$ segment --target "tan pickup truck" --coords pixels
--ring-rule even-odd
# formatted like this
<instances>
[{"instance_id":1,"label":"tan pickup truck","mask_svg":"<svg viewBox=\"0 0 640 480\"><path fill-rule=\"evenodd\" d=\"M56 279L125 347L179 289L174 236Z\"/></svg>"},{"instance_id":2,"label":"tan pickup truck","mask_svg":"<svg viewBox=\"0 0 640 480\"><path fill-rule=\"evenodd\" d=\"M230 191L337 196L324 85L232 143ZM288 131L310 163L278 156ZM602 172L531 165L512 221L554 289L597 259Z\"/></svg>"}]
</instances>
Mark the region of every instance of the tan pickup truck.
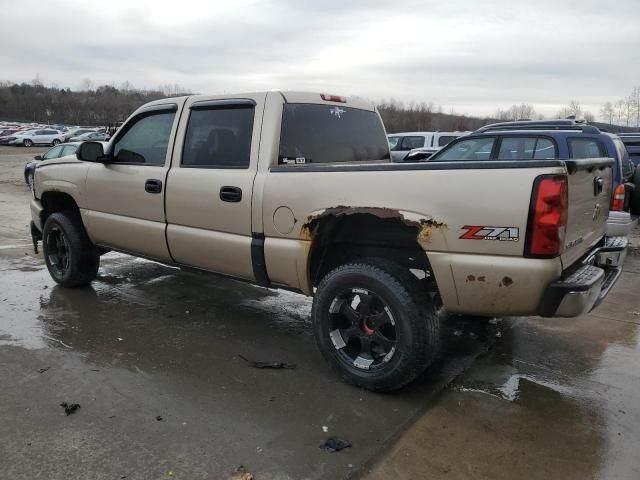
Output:
<instances>
[{"instance_id":1,"label":"tan pickup truck","mask_svg":"<svg viewBox=\"0 0 640 480\"><path fill-rule=\"evenodd\" d=\"M31 210L34 243L42 239L46 264L54 280L67 288L88 285L97 275L101 255L111 249L169 264L225 275L270 287L294 290L314 297L312 316L317 343L326 358L346 380L372 390L395 390L416 378L434 358L440 341L440 311L482 316L513 315L576 316L595 307L617 280L626 253L627 239L603 237L611 198L611 160L599 158L583 160L469 161L410 164L391 164L384 127L373 105L360 99L309 93L272 91L260 93L173 98L152 102L135 111L106 147L93 141L82 144L76 155L38 164Z\"/></svg>"}]
</instances>

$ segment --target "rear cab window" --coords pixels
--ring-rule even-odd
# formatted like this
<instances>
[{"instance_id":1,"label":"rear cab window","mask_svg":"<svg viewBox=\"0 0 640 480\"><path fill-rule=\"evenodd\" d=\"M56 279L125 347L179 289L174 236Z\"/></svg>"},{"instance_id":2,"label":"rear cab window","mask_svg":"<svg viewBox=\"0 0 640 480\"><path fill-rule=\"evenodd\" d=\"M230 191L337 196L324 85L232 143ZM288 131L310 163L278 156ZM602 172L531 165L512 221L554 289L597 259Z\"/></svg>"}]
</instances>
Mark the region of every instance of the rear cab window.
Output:
<instances>
[{"instance_id":1,"label":"rear cab window","mask_svg":"<svg viewBox=\"0 0 640 480\"><path fill-rule=\"evenodd\" d=\"M278 161L279 165L357 162L370 161L390 161L389 146L378 112L342 106L318 104L284 103Z\"/></svg>"},{"instance_id":2,"label":"rear cab window","mask_svg":"<svg viewBox=\"0 0 640 480\"><path fill-rule=\"evenodd\" d=\"M569 153L569 157L573 159L577 159L600 158L608 156L605 146L599 140L592 138L581 138L575 137L568 139Z\"/></svg>"}]
</instances>

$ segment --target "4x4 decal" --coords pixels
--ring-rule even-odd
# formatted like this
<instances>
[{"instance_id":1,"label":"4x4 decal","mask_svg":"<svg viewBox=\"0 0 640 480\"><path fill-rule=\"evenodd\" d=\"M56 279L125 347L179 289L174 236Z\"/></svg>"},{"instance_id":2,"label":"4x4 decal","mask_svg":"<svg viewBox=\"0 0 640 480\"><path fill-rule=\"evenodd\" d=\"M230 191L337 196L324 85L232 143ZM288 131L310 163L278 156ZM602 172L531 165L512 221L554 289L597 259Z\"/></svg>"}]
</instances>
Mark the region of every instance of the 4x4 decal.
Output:
<instances>
[{"instance_id":1,"label":"4x4 decal","mask_svg":"<svg viewBox=\"0 0 640 480\"><path fill-rule=\"evenodd\" d=\"M470 226L468 225L461 228L467 231L459 237L460 239L475 240L486 240L509 241L519 241L519 228L517 227L480 226Z\"/></svg>"}]
</instances>

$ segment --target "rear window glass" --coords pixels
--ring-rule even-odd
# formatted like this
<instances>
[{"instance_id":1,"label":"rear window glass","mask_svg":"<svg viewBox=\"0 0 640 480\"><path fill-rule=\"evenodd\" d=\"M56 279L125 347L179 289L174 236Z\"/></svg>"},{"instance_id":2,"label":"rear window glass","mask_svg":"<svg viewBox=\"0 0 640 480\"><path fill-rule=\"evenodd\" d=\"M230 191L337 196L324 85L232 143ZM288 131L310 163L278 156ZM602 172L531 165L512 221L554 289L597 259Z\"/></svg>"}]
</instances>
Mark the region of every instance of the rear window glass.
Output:
<instances>
[{"instance_id":1,"label":"rear window glass","mask_svg":"<svg viewBox=\"0 0 640 480\"><path fill-rule=\"evenodd\" d=\"M191 112L187 128L182 160L182 166L188 167L249 168L254 112L254 107L248 108L234 108L195 110Z\"/></svg>"},{"instance_id":2,"label":"rear window glass","mask_svg":"<svg viewBox=\"0 0 640 480\"><path fill-rule=\"evenodd\" d=\"M442 147L447 145L458 137L455 136L440 136L438 140L438 146L441 147Z\"/></svg>"},{"instance_id":3,"label":"rear window glass","mask_svg":"<svg viewBox=\"0 0 640 480\"><path fill-rule=\"evenodd\" d=\"M381 121L376 112L340 106L313 104L285 104L283 111L282 128L278 164L329 163L380 160L386 160L390 158L387 140Z\"/></svg>"},{"instance_id":4,"label":"rear window glass","mask_svg":"<svg viewBox=\"0 0 640 480\"><path fill-rule=\"evenodd\" d=\"M594 158L607 157L606 151L602 143L594 139L588 138L571 138L568 140L570 153L570 158L579 159Z\"/></svg>"},{"instance_id":5,"label":"rear window glass","mask_svg":"<svg viewBox=\"0 0 640 480\"><path fill-rule=\"evenodd\" d=\"M520 160L543 159L553 159L557 158L555 146L551 140L545 138L531 137L507 137L502 139L498 157L499 160Z\"/></svg>"},{"instance_id":6,"label":"rear window glass","mask_svg":"<svg viewBox=\"0 0 640 480\"><path fill-rule=\"evenodd\" d=\"M463 140L456 143L450 146L439 154L435 155L430 161L480 161L489 159L496 139L492 137L482 137Z\"/></svg>"}]
</instances>

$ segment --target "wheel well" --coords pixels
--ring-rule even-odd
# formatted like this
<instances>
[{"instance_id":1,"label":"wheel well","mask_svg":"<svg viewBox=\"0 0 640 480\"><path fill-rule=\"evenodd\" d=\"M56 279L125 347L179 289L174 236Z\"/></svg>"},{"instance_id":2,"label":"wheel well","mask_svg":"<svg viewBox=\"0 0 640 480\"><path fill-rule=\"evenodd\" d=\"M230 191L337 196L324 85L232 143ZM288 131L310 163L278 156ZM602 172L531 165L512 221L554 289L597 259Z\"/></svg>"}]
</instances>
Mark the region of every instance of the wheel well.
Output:
<instances>
[{"instance_id":1,"label":"wheel well","mask_svg":"<svg viewBox=\"0 0 640 480\"><path fill-rule=\"evenodd\" d=\"M391 214L385 209L367 209L363 211L326 212L304 225L312 240L308 265L311 284L316 287L327 273L340 265L362 258L373 257L390 259L408 269L424 271L427 277L432 276L430 264L426 253L418 241L423 226L420 222L406 221L400 213Z\"/></svg>"},{"instance_id":2,"label":"wheel well","mask_svg":"<svg viewBox=\"0 0 640 480\"><path fill-rule=\"evenodd\" d=\"M41 221L43 227L48 216L55 212L66 211L74 211L79 213L79 207L71 195L61 192L44 192L41 196L41 201L43 208Z\"/></svg>"}]
</instances>

